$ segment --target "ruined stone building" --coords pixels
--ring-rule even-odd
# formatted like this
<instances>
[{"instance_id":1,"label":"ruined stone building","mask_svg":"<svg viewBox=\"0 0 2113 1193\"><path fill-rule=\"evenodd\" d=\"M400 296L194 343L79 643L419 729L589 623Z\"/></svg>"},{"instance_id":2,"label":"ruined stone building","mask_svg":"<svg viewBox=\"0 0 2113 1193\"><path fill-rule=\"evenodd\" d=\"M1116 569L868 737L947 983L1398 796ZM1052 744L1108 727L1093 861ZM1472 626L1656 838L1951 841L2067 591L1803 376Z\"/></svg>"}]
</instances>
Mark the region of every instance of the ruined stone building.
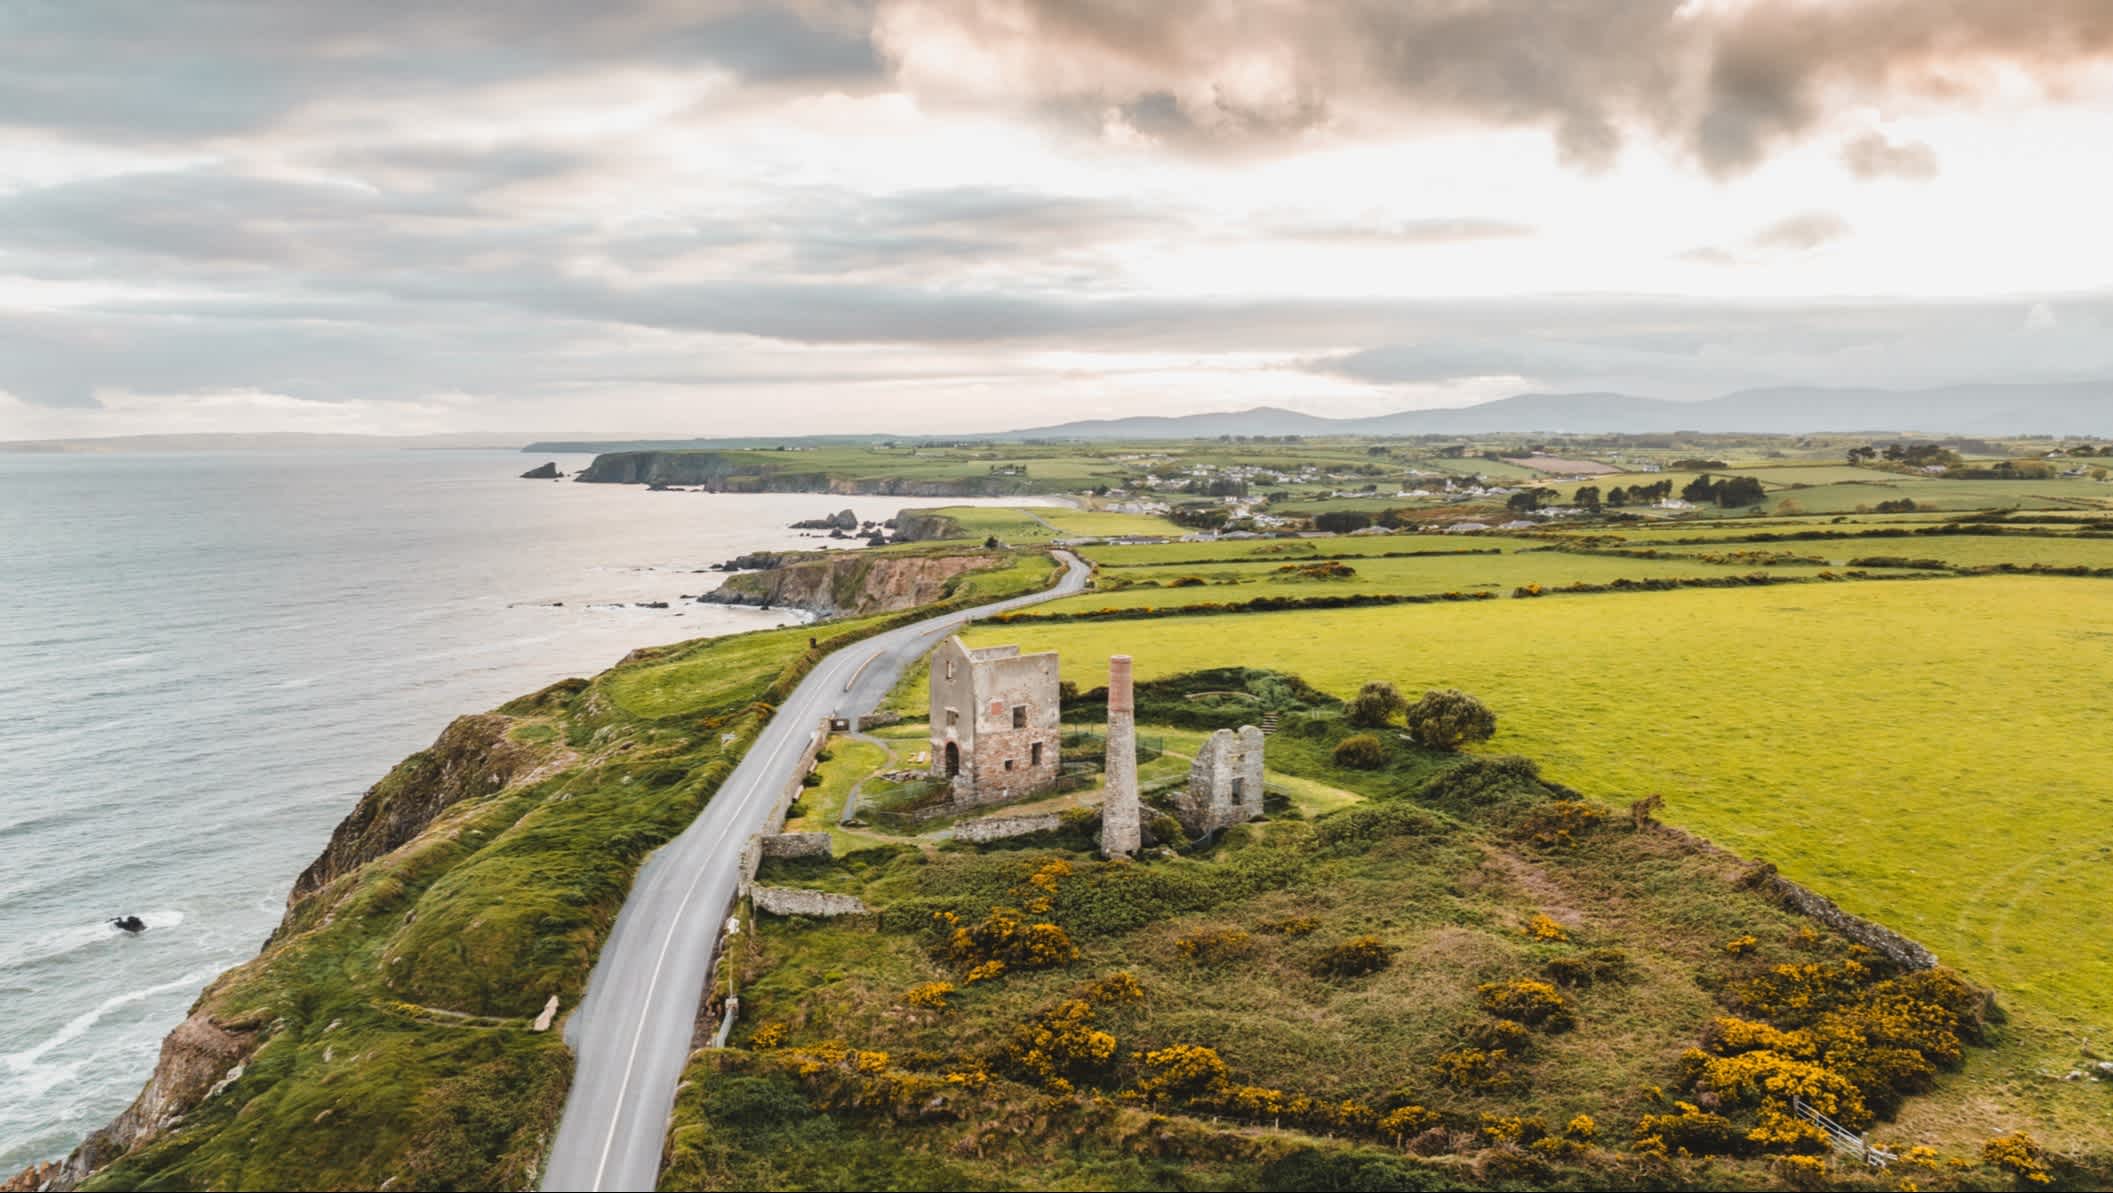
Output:
<instances>
[{"instance_id":1,"label":"ruined stone building","mask_svg":"<svg viewBox=\"0 0 2113 1193\"><path fill-rule=\"evenodd\" d=\"M930 682L931 774L950 780L953 802L964 804L986 803L1040 793L1052 789L1059 771L1060 736L1059 666L1056 652L1022 655L1017 645L972 649L951 636L932 655Z\"/></svg>"},{"instance_id":2,"label":"ruined stone building","mask_svg":"<svg viewBox=\"0 0 2113 1193\"><path fill-rule=\"evenodd\" d=\"M1175 796L1176 816L1192 837L1263 816L1264 778L1264 733L1251 724L1238 730L1218 729L1200 748L1191 766L1186 789Z\"/></svg>"}]
</instances>

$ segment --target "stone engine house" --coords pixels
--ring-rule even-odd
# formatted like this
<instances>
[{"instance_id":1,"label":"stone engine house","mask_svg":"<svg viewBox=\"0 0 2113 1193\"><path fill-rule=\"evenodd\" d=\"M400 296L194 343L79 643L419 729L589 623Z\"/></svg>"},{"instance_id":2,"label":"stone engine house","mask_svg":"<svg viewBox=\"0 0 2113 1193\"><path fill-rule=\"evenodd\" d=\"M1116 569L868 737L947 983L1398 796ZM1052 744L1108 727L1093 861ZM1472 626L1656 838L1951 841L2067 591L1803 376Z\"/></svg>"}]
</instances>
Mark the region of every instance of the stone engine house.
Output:
<instances>
[{"instance_id":1,"label":"stone engine house","mask_svg":"<svg viewBox=\"0 0 2113 1193\"><path fill-rule=\"evenodd\" d=\"M1175 795L1176 814L1191 837L1263 817L1265 737L1262 730L1249 724L1237 731L1218 729L1195 755L1185 790Z\"/></svg>"},{"instance_id":2,"label":"stone engine house","mask_svg":"<svg viewBox=\"0 0 2113 1193\"><path fill-rule=\"evenodd\" d=\"M1023 655L1016 645L973 649L951 636L932 655L930 682L931 774L950 780L953 802L963 804L989 803L1043 792L1053 787L1058 776L1061 733L1058 654L1052 652Z\"/></svg>"}]
</instances>

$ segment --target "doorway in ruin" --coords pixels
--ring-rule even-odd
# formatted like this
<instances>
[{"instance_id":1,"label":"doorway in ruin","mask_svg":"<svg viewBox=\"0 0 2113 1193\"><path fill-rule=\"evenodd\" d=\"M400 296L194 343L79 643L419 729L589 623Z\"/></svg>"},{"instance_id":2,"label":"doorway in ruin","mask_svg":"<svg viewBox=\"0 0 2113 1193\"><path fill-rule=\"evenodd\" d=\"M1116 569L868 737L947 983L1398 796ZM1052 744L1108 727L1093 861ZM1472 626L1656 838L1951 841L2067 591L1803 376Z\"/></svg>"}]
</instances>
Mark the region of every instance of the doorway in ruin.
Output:
<instances>
[{"instance_id":1,"label":"doorway in ruin","mask_svg":"<svg viewBox=\"0 0 2113 1193\"><path fill-rule=\"evenodd\" d=\"M950 778L956 777L960 772L960 752L957 743L950 742L946 744L944 759L946 776Z\"/></svg>"}]
</instances>

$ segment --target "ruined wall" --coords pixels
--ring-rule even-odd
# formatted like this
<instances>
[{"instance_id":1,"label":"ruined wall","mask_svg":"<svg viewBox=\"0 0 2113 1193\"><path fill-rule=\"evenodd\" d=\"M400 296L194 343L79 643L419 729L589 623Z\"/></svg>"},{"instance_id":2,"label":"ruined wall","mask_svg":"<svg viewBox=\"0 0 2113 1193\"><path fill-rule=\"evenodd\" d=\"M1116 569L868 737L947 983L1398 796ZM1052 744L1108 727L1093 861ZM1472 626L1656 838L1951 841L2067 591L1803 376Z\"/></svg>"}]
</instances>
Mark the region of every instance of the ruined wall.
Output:
<instances>
[{"instance_id":1,"label":"ruined wall","mask_svg":"<svg viewBox=\"0 0 2113 1193\"><path fill-rule=\"evenodd\" d=\"M830 918L848 915L866 914L869 909L856 897L801 888L759 886L752 887L751 896L753 908L760 913L783 916L803 916L817 918Z\"/></svg>"},{"instance_id":2,"label":"ruined wall","mask_svg":"<svg viewBox=\"0 0 2113 1193\"><path fill-rule=\"evenodd\" d=\"M954 838L959 841L977 844L1040 832L1057 830L1062 824L1062 817L1058 812L1032 815L988 817L959 823L954 828Z\"/></svg>"},{"instance_id":3,"label":"ruined wall","mask_svg":"<svg viewBox=\"0 0 2113 1193\"><path fill-rule=\"evenodd\" d=\"M1255 726L1243 726L1239 732L1219 728L1199 749L1192 764L1186 788L1174 796L1175 813L1190 836L1198 836L1262 816L1264 736Z\"/></svg>"},{"instance_id":4,"label":"ruined wall","mask_svg":"<svg viewBox=\"0 0 2113 1193\"><path fill-rule=\"evenodd\" d=\"M771 833L760 838L760 857L783 859L832 856L832 838L828 832Z\"/></svg>"}]
</instances>

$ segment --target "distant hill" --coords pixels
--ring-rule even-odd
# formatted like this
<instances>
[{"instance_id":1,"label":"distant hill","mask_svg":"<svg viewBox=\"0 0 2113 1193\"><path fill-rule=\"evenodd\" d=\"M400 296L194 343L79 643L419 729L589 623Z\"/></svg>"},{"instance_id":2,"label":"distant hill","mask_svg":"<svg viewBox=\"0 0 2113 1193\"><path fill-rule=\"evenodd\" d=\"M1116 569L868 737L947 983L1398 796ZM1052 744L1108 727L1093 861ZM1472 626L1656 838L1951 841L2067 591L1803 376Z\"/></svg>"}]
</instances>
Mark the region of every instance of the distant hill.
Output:
<instances>
[{"instance_id":1,"label":"distant hill","mask_svg":"<svg viewBox=\"0 0 2113 1193\"><path fill-rule=\"evenodd\" d=\"M1525 394L1467 407L1416 410L1371 417L1333 419L1268 407L1243 412L1080 421L1008 432L991 438L1154 439L1211 438L1223 435L1439 435L1501 432L1611 434L1675 432L1791 434L1827 432L1882 432L1996 435L2048 434L2113 436L2113 380L2057 385L1971 385L1922 390L1791 387L1746 390L1704 401L1673 401L1610 393Z\"/></svg>"}]
</instances>

